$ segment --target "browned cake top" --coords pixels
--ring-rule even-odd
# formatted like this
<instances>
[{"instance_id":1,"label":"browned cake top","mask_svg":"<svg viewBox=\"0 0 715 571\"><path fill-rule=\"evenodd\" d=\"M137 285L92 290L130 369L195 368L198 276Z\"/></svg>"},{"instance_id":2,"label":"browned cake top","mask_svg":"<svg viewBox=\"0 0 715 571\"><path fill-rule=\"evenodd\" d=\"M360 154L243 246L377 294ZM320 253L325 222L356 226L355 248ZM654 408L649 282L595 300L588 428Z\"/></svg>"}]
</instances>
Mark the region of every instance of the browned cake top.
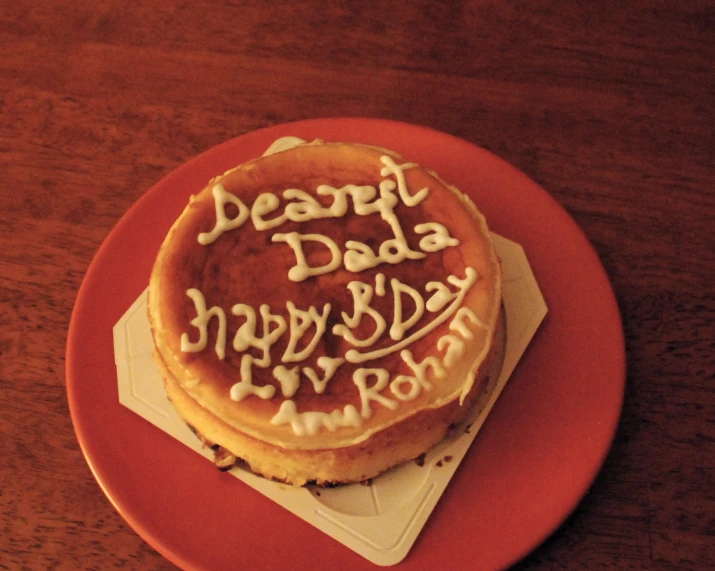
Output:
<instances>
[{"instance_id":1,"label":"browned cake top","mask_svg":"<svg viewBox=\"0 0 715 571\"><path fill-rule=\"evenodd\" d=\"M170 231L158 257L150 284L150 316L157 349L167 367L192 397L221 420L254 437L293 448L334 447L353 443L424 408L440 406L466 395L479 365L490 346L501 299L499 266L483 218L465 197L424 169L382 149L359 145L315 142L248 162L216 179L195 196Z\"/></svg>"}]
</instances>

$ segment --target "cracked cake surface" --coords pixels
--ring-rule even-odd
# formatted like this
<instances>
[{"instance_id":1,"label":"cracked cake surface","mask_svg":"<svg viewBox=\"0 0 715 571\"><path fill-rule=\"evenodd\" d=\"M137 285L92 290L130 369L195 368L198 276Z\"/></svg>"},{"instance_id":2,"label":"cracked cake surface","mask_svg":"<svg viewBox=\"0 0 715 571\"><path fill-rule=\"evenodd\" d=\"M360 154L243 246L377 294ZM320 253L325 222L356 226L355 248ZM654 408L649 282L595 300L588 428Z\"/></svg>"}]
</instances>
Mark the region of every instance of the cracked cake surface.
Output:
<instances>
[{"instance_id":1,"label":"cracked cake surface","mask_svg":"<svg viewBox=\"0 0 715 571\"><path fill-rule=\"evenodd\" d=\"M466 196L427 169L385 149L365 145L316 141L302 143L239 165L198 190L170 230L158 254L149 283L149 314L157 361L170 399L183 419L204 438L245 462L257 473L294 484L364 481L399 463L415 458L444 437L449 426L462 419L481 390L494 351L501 303L501 269L483 216Z\"/></svg>"}]
</instances>

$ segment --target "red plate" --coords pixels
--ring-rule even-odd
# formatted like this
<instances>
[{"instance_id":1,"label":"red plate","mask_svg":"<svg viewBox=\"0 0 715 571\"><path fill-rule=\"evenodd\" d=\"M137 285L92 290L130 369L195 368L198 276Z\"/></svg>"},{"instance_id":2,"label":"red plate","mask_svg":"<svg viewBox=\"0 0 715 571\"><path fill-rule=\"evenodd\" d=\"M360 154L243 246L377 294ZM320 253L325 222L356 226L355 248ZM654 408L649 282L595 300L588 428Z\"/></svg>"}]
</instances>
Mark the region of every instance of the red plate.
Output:
<instances>
[{"instance_id":1,"label":"red plate","mask_svg":"<svg viewBox=\"0 0 715 571\"><path fill-rule=\"evenodd\" d=\"M522 173L486 151L455 137L418 126L371 119L320 119L272 127L238 137L200 155L162 180L134 205L111 232L94 259L81 286L71 320L67 352L67 388L72 419L83 452L102 489L126 521L152 546L180 567L213 570L236 568L322 568L329 562L335 569L374 568L369 562L232 477L218 472L211 464L119 404L111 328L147 285L153 259L168 229L189 200L210 178L260 154L277 138L288 135L309 139L363 142L391 148L432 169L471 196L487 218L492 229L524 246L550 312L407 558L397 566L405 569L466 568L500 568L515 562L537 546L564 521L585 494L602 465L613 438L621 411L625 379L625 350L620 315L607 276L587 239L566 212L543 190Z\"/></svg>"}]
</instances>

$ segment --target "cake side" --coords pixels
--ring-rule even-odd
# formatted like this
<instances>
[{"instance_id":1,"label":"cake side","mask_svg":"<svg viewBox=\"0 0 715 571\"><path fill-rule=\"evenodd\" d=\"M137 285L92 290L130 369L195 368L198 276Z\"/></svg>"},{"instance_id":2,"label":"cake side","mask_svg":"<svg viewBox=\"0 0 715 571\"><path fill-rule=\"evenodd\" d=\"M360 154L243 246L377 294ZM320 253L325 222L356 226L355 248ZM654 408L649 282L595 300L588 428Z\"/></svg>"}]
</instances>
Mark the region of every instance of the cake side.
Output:
<instances>
[{"instance_id":1,"label":"cake side","mask_svg":"<svg viewBox=\"0 0 715 571\"><path fill-rule=\"evenodd\" d=\"M300 466L330 465L328 458L340 448L342 459L384 451L386 460L374 462L374 469L411 456L411 442L422 452L426 442L435 443L480 391L482 371L492 356L501 297L501 273L484 218L469 199L431 172L380 149L359 145L325 143L301 146L246 163L215 179L191 201L162 244L150 281L149 314L157 354L170 398L183 418L207 437L246 459L248 449L294 454ZM259 467L258 453L249 464L262 474L276 469ZM334 481L328 474L311 478L306 480Z\"/></svg>"}]
</instances>

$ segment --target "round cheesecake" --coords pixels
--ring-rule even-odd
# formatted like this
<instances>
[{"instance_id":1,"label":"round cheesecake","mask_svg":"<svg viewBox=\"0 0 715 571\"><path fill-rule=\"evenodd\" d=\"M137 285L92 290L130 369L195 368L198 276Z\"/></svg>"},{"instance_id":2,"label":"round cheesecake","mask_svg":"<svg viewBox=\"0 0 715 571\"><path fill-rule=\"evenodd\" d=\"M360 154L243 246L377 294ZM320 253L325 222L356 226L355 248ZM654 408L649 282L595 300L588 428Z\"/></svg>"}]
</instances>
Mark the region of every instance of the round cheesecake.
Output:
<instances>
[{"instance_id":1,"label":"round cheesecake","mask_svg":"<svg viewBox=\"0 0 715 571\"><path fill-rule=\"evenodd\" d=\"M296 485L346 483L367 480L398 464L417 457L444 438L450 427L460 422L488 385L488 374L497 349L501 296L501 270L484 218L468 198L436 174L385 149L364 145L317 141L279 146L276 151L245 163L216 178L192 198L161 246L150 278L149 315L157 360L169 398L182 418L224 458L243 460L259 475Z\"/></svg>"}]
</instances>

